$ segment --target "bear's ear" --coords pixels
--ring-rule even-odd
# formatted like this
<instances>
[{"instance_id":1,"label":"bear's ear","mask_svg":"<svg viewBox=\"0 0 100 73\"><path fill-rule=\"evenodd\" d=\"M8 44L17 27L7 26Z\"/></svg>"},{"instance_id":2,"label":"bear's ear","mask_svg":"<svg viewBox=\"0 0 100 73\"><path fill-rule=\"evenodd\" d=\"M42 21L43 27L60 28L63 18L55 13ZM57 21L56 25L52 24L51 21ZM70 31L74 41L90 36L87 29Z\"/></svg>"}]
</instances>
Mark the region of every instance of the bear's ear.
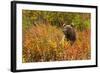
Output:
<instances>
[{"instance_id":1,"label":"bear's ear","mask_svg":"<svg viewBox=\"0 0 100 73\"><path fill-rule=\"evenodd\" d=\"M63 27L66 25L64 22Z\"/></svg>"},{"instance_id":2,"label":"bear's ear","mask_svg":"<svg viewBox=\"0 0 100 73\"><path fill-rule=\"evenodd\" d=\"M73 27L76 25L72 22L71 25Z\"/></svg>"}]
</instances>

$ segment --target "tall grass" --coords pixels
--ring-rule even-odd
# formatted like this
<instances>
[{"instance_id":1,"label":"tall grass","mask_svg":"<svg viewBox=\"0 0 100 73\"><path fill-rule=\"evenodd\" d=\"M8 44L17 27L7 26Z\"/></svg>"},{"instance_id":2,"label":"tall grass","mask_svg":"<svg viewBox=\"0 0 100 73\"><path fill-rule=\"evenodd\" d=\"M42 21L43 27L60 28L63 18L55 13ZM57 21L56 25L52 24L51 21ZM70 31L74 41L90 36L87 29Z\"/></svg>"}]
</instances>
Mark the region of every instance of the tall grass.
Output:
<instances>
[{"instance_id":1,"label":"tall grass","mask_svg":"<svg viewBox=\"0 0 100 73\"><path fill-rule=\"evenodd\" d=\"M38 24L40 25L34 26L34 25L25 31L23 33L23 51L22 55L23 57L22 59L23 63L30 62L40 62L53 61L57 61L72 60L87 60L91 58L91 57L90 53L91 55L90 39L90 29L86 29L83 31L76 31L77 35L77 39L72 46L71 44L70 46L70 42L65 40L63 41L61 41L64 34L63 35L62 29L55 26L42 24Z\"/></svg>"}]
</instances>

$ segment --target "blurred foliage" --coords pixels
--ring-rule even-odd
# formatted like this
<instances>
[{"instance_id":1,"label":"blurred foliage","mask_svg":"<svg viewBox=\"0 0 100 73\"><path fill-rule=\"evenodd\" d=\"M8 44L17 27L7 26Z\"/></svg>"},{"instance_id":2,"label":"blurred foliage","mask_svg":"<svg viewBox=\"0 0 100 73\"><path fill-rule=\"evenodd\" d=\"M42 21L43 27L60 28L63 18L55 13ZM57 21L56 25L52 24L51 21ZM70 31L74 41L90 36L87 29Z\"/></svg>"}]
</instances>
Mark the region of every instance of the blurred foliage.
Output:
<instances>
[{"instance_id":1,"label":"blurred foliage","mask_svg":"<svg viewBox=\"0 0 100 73\"><path fill-rule=\"evenodd\" d=\"M65 23L66 25L69 24L74 23L76 28L80 30L84 30L85 28L89 28L90 26L90 20L91 16L90 13L80 13L72 12L74 13L70 12L62 12L48 11L43 11L29 10L23 10L22 12L23 18L22 16L23 22L23 29L25 29L29 27L29 26L41 24L49 24L58 26L60 26L58 27L63 26L61 25Z\"/></svg>"}]
</instances>

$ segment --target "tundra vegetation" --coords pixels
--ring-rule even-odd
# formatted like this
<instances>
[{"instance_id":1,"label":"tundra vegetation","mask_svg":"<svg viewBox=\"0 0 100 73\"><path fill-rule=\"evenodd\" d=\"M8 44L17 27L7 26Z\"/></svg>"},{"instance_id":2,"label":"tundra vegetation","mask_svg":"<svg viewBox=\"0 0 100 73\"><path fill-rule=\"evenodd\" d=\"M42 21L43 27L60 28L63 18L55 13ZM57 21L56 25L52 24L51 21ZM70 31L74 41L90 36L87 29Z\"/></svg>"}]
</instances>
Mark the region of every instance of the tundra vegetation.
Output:
<instances>
[{"instance_id":1,"label":"tundra vegetation","mask_svg":"<svg viewBox=\"0 0 100 73\"><path fill-rule=\"evenodd\" d=\"M68 12L63 12L49 11L45 11L27 10L22 10L22 61L23 63L36 62L60 61L82 60L87 60L91 59L91 45L90 47L91 40L90 42L91 36L91 22L90 24L91 17L90 13L86 13ZM74 43L72 45L68 42L71 42L66 40L68 39L66 38L62 41L61 41L63 36L64 36L62 24L64 24L65 23L67 25L73 23L74 23L74 26L76 34L76 39Z\"/></svg>"}]
</instances>

